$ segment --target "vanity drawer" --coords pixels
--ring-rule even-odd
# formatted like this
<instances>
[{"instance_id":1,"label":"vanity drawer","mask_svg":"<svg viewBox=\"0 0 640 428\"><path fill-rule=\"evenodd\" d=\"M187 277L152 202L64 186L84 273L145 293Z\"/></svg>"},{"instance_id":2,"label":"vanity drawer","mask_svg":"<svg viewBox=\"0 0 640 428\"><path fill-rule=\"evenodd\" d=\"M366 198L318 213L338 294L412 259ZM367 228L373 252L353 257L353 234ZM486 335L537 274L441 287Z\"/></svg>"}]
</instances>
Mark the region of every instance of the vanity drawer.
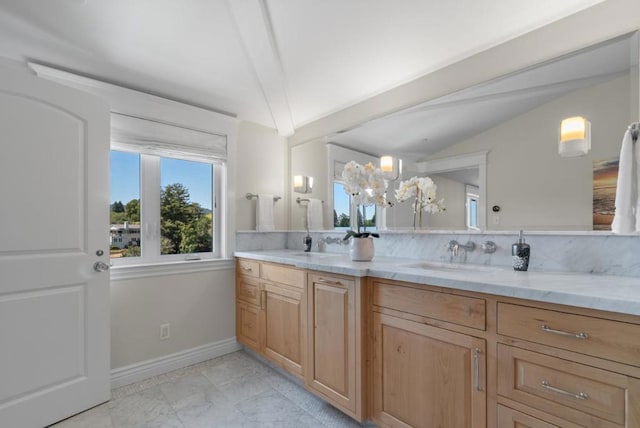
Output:
<instances>
[{"instance_id":1,"label":"vanity drawer","mask_svg":"<svg viewBox=\"0 0 640 428\"><path fill-rule=\"evenodd\" d=\"M260 270L259 269L259 262L250 260L242 259L237 259L237 271L238 273L246 276L258 278Z\"/></svg>"},{"instance_id":2,"label":"vanity drawer","mask_svg":"<svg viewBox=\"0 0 640 428\"><path fill-rule=\"evenodd\" d=\"M498 333L504 335L525 340L624 363L640 367L640 325L586 316L529 307L504 303L498 303Z\"/></svg>"},{"instance_id":3,"label":"vanity drawer","mask_svg":"<svg viewBox=\"0 0 640 428\"><path fill-rule=\"evenodd\" d=\"M456 295L428 290L384 283L376 281L373 285L373 304L379 306L412 314L444 321L485 331L486 304L484 299Z\"/></svg>"},{"instance_id":4,"label":"vanity drawer","mask_svg":"<svg viewBox=\"0 0 640 428\"><path fill-rule=\"evenodd\" d=\"M547 413L583 426L614 427L627 427L627 413L629 409L634 413L634 407L638 405L638 380L623 375L506 345L498 344L498 394Z\"/></svg>"},{"instance_id":5,"label":"vanity drawer","mask_svg":"<svg viewBox=\"0 0 640 428\"><path fill-rule=\"evenodd\" d=\"M261 266L260 277L265 280L269 281L301 288L305 288L305 271L299 269L288 267L282 265L263 263Z\"/></svg>"},{"instance_id":6,"label":"vanity drawer","mask_svg":"<svg viewBox=\"0 0 640 428\"><path fill-rule=\"evenodd\" d=\"M236 280L236 295L237 299L241 300L254 305L259 305L259 283L257 279L247 278L248 277L239 276Z\"/></svg>"},{"instance_id":7,"label":"vanity drawer","mask_svg":"<svg viewBox=\"0 0 640 428\"><path fill-rule=\"evenodd\" d=\"M558 426L547 423L538 419L517 411L501 405L498 405L497 415L499 428L559 428Z\"/></svg>"}]
</instances>

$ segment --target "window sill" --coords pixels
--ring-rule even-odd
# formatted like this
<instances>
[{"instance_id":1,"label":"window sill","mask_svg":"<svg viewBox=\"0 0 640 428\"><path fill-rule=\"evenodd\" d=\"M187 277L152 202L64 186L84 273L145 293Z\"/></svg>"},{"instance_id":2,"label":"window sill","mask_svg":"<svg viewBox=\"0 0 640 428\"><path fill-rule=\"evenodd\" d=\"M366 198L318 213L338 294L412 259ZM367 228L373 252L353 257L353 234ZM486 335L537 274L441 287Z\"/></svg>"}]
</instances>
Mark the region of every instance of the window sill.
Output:
<instances>
[{"instance_id":1,"label":"window sill","mask_svg":"<svg viewBox=\"0 0 640 428\"><path fill-rule=\"evenodd\" d=\"M184 260L160 263L133 265L112 266L110 270L110 281L116 281L140 278L182 274L187 274L201 272L233 269L235 266L234 259L215 259L186 261Z\"/></svg>"}]
</instances>

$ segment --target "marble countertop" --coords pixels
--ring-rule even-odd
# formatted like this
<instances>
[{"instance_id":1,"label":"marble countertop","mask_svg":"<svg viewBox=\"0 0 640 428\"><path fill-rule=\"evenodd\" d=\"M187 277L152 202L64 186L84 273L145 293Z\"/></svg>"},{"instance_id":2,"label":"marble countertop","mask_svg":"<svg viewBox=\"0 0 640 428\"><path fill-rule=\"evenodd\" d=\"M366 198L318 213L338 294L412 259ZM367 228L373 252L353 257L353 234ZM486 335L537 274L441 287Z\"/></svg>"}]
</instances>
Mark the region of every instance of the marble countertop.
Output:
<instances>
[{"instance_id":1,"label":"marble countertop","mask_svg":"<svg viewBox=\"0 0 640 428\"><path fill-rule=\"evenodd\" d=\"M376 257L370 262L352 262L347 254L327 253L305 253L300 250L267 250L235 252L236 257L293 265L300 268L361 277L368 276L444 287L461 290L477 292L615 312L640 316L640 278L576 273L540 272L518 272L511 269L478 265L457 265L404 258ZM416 266L424 262L425 266Z\"/></svg>"}]
</instances>

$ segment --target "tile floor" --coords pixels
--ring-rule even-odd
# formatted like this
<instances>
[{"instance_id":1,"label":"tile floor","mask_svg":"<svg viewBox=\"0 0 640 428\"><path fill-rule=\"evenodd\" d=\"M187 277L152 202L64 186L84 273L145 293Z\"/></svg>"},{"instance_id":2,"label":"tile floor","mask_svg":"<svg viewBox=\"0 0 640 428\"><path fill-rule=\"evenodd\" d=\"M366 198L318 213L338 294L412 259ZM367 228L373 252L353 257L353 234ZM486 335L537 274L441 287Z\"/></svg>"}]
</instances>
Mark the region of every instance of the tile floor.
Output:
<instances>
[{"instance_id":1,"label":"tile floor","mask_svg":"<svg viewBox=\"0 0 640 428\"><path fill-rule=\"evenodd\" d=\"M315 427L361 427L358 423L303 389L300 385L241 350L218 358L113 390L111 401L56 424L50 428L166 428L245 427L290 427L294 428Z\"/></svg>"}]
</instances>

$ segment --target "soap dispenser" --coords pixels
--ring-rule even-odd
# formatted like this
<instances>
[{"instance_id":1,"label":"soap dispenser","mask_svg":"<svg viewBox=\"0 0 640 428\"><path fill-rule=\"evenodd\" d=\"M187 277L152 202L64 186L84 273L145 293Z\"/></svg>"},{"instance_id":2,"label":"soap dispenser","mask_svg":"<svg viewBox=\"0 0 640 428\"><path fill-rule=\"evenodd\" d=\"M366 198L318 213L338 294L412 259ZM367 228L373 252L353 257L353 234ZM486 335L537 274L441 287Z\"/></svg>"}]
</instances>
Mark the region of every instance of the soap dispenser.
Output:
<instances>
[{"instance_id":1,"label":"soap dispenser","mask_svg":"<svg viewBox=\"0 0 640 428\"><path fill-rule=\"evenodd\" d=\"M312 239L310 235L308 233L303 239L304 248L304 252L310 252L312 247Z\"/></svg>"},{"instance_id":2,"label":"soap dispenser","mask_svg":"<svg viewBox=\"0 0 640 428\"><path fill-rule=\"evenodd\" d=\"M518 242L512 245L512 258L513 266L514 270L519 271L527 271L530 257L530 245L525 243L523 236L523 230L520 230L519 234L519 238Z\"/></svg>"}]
</instances>

